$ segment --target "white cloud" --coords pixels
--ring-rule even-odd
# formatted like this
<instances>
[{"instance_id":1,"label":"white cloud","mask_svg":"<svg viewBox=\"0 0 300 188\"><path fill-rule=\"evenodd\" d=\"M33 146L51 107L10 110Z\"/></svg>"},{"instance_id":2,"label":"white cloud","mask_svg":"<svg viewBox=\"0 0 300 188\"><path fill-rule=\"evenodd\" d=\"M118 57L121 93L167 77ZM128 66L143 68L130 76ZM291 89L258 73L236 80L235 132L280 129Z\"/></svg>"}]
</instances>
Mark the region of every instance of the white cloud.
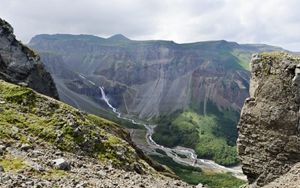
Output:
<instances>
[{"instance_id":1,"label":"white cloud","mask_svg":"<svg viewBox=\"0 0 300 188\"><path fill-rule=\"evenodd\" d=\"M177 42L191 42L207 40L215 40L222 39L244 43L264 43L281 46L291 50L300 51L300 13L298 10L300 6L300 0L197 0L111 0L107 1L103 0L21 0L1 0L0 17L6 19L14 26L16 34L20 39L27 42L30 38L36 34L45 33L72 33L77 34L82 33L103 36L109 36L117 33L121 33L133 39L156 39L173 40Z\"/></svg>"}]
</instances>

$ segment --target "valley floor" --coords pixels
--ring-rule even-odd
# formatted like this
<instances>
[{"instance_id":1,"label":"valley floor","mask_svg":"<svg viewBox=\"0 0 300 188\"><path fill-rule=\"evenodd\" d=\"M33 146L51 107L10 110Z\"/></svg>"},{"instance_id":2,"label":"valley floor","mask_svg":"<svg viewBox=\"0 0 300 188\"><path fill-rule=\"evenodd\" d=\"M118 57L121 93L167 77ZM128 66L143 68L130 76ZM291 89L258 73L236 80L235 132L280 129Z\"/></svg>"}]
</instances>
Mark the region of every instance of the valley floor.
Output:
<instances>
[{"instance_id":1,"label":"valley floor","mask_svg":"<svg viewBox=\"0 0 300 188\"><path fill-rule=\"evenodd\" d=\"M187 148L176 146L178 147L172 148L164 147L157 144L149 139L149 129L148 134L144 131L136 129L132 129L130 130L132 141L148 155L153 159L166 166L170 168L177 175L183 180L191 184L196 184L200 183L204 184L209 187L215 188L224 187L233 188L237 188L245 183L246 179L245 175L244 175L240 166L230 167L226 167L216 164L213 160L198 159L196 154L195 154L194 150Z\"/></svg>"}]
</instances>

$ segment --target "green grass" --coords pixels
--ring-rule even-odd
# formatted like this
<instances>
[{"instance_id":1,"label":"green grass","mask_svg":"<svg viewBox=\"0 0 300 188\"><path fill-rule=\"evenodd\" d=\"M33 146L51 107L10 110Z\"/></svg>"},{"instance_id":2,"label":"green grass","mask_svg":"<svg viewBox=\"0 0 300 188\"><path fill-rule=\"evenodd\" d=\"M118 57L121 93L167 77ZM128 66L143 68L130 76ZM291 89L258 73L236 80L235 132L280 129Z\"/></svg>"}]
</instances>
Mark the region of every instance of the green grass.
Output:
<instances>
[{"instance_id":1,"label":"green grass","mask_svg":"<svg viewBox=\"0 0 300 188\"><path fill-rule=\"evenodd\" d=\"M67 172L63 170L56 169L52 169L48 171L47 172L45 175L42 176L48 179L52 179L54 177L62 177L67 175Z\"/></svg>"},{"instance_id":2,"label":"green grass","mask_svg":"<svg viewBox=\"0 0 300 188\"><path fill-rule=\"evenodd\" d=\"M134 148L129 143L124 141L130 137L127 132L116 124L112 122L94 115L85 114L70 106L50 98L38 94L31 89L10 84L0 80L0 100L6 102L0 105L1 110L0 115L0 139L15 140L31 144L27 137L30 136L48 144L53 144L60 149L64 151L75 152L80 152L90 156L97 157L104 162L109 161L116 167L129 169L127 164L141 163L145 168L147 166L138 156ZM116 151L122 151L121 155Z\"/></svg>"},{"instance_id":3,"label":"green grass","mask_svg":"<svg viewBox=\"0 0 300 188\"><path fill-rule=\"evenodd\" d=\"M166 117L160 120L159 124L156 128L155 133L153 136L154 140L158 142L157 143L171 147L175 146L180 145L193 148L196 152L199 157L205 158L212 159L216 162L223 165L233 165L238 163L236 151L236 147L230 144L232 141L226 138L226 132L235 131L229 127L226 127L226 121L228 121L234 117L230 112L224 113L225 118L221 119L212 114L208 115L200 115L195 112L190 110L175 115L170 117ZM219 123L224 122L223 125Z\"/></svg>"},{"instance_id":4,"label":"green grass","mask_svg":"<svg viewBox=\"0 0 300 188\"><path fill-rule=\"evenodd\" d=\"M250 67L251 53L247 52L245 52L237 50L233 50L231 54L236 57L239 61L238 62L242 68L243 67L246 70L250 71Z\"/></svg>"},{"instance_id":5,"label":"green grass","mask_svg":"<svg viewBox=\"0 0 300 188\"><path fill-rule=\"evenodd\" d=\"M245 184L245 182L241 180L236 178L229 173L210 173L204 172L199 168L192 167L179 164L172 160L170 157L166 156L151 155L151 159L152 158L162 164L167 166L169 168L178 176L184 181L188 183L196 185L200 183L207 185L211 188L237 188L244 184Z\"/></svg>"},{"instance_id":6,"label":"green grass","mask_svg":"<svg viewBox=\"0 0 300 188\"><path fill-rule=\"evenodd\" d=\"M5 155L0 158L0 165L3 166L4 170L10 172L15 172L22 169L26 167L26 165L22 159L20 158L14 157L10 155Z\"/></svg>"}]
</instances>

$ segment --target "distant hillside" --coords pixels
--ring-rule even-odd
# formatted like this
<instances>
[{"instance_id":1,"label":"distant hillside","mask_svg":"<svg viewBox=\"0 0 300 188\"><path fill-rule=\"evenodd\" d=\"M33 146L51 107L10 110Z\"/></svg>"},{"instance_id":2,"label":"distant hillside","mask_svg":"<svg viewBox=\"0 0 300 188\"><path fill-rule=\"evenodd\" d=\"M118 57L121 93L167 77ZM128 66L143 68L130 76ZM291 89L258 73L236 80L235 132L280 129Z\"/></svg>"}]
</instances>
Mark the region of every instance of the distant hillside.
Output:
<instances>
[{"instance_id":1,"label":"distant hillside","mask_svg":"<svg viewBox=\"0 0 300 188\"><path fill-rule=\"evenodd\" d=\"M44 61L54 76L62 71L61 66L68 70L88 76L93 81L99 85L104 86L114 105L123 112L136 115L143 118L156 117L163 114L169 114L173 112L195 106L204 113L206 113L208 101L210 101L219 108L239 111L243 100L248 94L247 90L249 77L248 66L252 53L263 51L283 50L279 48L265 45L240 45L234 42L220 41L201 42L186 44L177 44L171 41L136 41L130 40L122 35L116 35L106 39L88 35L38 35L31 40L29 45L41 53ZM67 78L62 79L57 75L58 89L65 86L75 92L81 94L79 90L69 86L72 80ZM92 96L90 100L97 100L97 96ZM58 66L59 72L54 70ZM64 101L67 97L61 96Z\"/></svg>"}]
</instances>

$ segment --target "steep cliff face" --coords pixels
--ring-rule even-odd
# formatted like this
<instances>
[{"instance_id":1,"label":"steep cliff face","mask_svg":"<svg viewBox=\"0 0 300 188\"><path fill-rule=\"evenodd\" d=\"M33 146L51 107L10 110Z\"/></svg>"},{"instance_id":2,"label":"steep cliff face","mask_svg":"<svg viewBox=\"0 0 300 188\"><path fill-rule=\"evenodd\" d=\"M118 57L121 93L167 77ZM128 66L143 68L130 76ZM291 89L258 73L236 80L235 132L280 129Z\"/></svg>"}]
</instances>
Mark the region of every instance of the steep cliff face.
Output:
<instances>
[{"instance_id":1,"label":"steep cliff face","mask_svg":"<svg viewBox=\"0 0 300 188\"><path fill-rule=\"evenodd\" d=\"M300 93L300 80L299 75L300 71L299 67L300 59L283 53L270 53L266 54L255 55L252 60L251 67L250 98L246 99L244 106L242 110L241 117L239 124L239 136L237 144L239 156L243 166L243 171L247 176L250 184L259 187L263 186L271 182L275 179L288 172L296 163L300 162L300 135L299 115Z\"/></svg>"},{"instance_id":2,"label":"steep cliff face","mask_svg":"<svg viewBox=\"0 0 300 188\"><path fill-rule=\"evenodd\" d=\"M58 96L55 85L50 74L46 71L43 65L40 61L40 57L27 47L22 44L21 42L17 41L13 33L13 28L4 20L0 19L0 79L15 83L22 83L30 87L39 92L52 97L58 98Z\"/></svg>"},{"instance_id":3,"label":"steep cliff face","mask_svg":"<svg viewBox=\"0 0 300 188\"><path fill-rule=\"evenodd\" d=\"M107 94L111 99L112 104L124 113L136 115L142 118L150 118L173 113L177 110L187 109L194 105L200 111L205 114L212 104L220 109L230 109L239 112L248 93L249 79L248 64L252 53L264 51L282 50L283 49L265 45L241 45L235 42L219 41L212 41L183 44L178 44L171 41L137 41L131 40L121 35L116 35L107 39L89 35L69 35L65 34L51 35L44 34L33 37L29 45L40 53L43 60L48 67L52 67L52 74L58 74L54 67L63 66L71 71L82 74L97 84L104 86ZM57 80L60 86L75 79L72 77L68 80L65 76L64 80Z\"/></svg>"},{"instance_id":4,"label":"steep cliff face","mask_svg":"<svg viewBox=\"0 0 300 188\"><path fill-rule=\"evenodd\" d=\"M57 61L57 57L61 58L60 63L73 72L78 72L86 76L95 83L104 87L114 106L125 113L137 115L142 118L149 118L172 113L177 110L186 109L193 105L199 107L199 111L206 112L209 107L209 104L213 104L219 108L224 109L232 109L236 111L240 111L243 101L248 95L248 85L249 76L247 60L251 58L251 53L263 50L271 50L278 49L270 46L248 45L240 45L234 42L220 41L214 41L185 44L177 44L171 41L134 41L126 38L120 35L114 36L107 39L86 35L38 35L32 39L29 45L40 52L43 60L49 67L53 67L52 61ZM72 79L58 81L67 82ZM52 72L56 75L56 70Z\"/></svg>"}]
</instances>

